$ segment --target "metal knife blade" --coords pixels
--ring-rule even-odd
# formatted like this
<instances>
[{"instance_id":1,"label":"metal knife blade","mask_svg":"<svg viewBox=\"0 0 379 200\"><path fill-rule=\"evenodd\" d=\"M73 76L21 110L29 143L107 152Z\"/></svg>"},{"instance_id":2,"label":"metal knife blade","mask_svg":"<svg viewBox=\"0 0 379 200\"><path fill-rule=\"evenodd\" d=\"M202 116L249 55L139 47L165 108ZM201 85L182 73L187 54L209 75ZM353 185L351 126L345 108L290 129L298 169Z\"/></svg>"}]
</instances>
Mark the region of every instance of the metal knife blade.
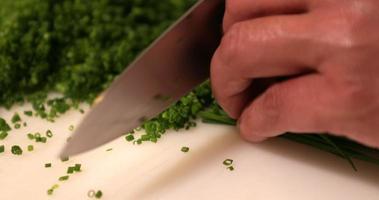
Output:
<instances>
[{"instance_id":1,"label":"metal knife blade","mask_svg":"<svg viewBox=\"0 0 379 200\"><path fill-rule=\"evenodd\" d=\"M209 67L212 55L217 47L221 37L221 26L224 7L224 0L201 0L185 14L143 52L111 85L100 97L78 127L59 156L66 157L87 151L111 141L141 125L143 121L154 117L191 90L209 77Z\"/></svg>"}]
</instances>

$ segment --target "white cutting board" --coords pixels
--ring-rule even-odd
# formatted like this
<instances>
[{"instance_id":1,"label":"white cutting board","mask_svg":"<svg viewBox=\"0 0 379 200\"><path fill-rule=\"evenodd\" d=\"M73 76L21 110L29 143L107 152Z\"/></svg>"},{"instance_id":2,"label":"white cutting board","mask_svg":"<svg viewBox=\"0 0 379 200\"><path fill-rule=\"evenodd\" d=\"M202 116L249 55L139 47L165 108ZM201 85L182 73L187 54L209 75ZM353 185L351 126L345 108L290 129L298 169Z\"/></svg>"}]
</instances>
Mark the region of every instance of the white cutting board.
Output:
<instances>
[{"instance_id":1,"label":"white cutting board","mask_svg":"<svg viewBox=\"0 0 379 200\"><path fill-rule=\"evenodd\" d=\"M71 125L76 125L83 115L76 111L71 111L52 124L48 122L21 114L22 119L28 123L27 127L12 132L1 144L5 144L7 153L0 154L0 200L41 200L45 199L60 200L88 200L87 193L90 189L100 189L103 193L103 200L130 200L156 199L160 200L213 199L241 200L245 199L260 200L311 200L316 199L329 200L379 200L379 166L356 161L359 172L354 172L346 161L324 152L306 146L281 139L275 139L259 144L250 144L240 139L235 129L227 126L208 125L199 123L197 128L186 131L167 133L157 144L147 143L140 145L129 144L122 138L88 153L72 158L66 162L62 162L56 157L71 133L67 128ZM26 133L39 131L43 133L50 128L55 136L45 144L36 144L26 138ZM58 182L58 177L65 175L67 167L77 163L82 163L82 172L71 176L67 182ZM16 110L21 113L30 107L24 106L8 111L0 110L0 115L9 120ZM14 144L21 145L24 151L23 156L16 156L10 153L9 147ZM234 160L234 171L229 171L222 163L227 157ZM60 186L52 196L47 196L46 190L57 182ZM35 148L34 152L26 152L27 144L33 144ZM181 152L181 146L189 146L191 150L187 153ZM45 168L43 164L52 162L52 168ZM109 147L112 151L106 152Z\"/></svg>"}]
</instances>

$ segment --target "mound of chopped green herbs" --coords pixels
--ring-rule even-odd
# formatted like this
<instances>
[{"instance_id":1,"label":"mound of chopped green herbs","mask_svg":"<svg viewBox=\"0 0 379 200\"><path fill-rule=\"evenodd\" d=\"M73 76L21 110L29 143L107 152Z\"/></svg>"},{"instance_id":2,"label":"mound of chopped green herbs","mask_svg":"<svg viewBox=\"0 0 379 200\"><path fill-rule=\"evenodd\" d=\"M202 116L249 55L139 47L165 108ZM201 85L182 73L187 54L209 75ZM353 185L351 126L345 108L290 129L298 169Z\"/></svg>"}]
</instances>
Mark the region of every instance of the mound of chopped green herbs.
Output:
<instances>
[{"instance_id":1,"label":"mound of chopped green herbs","mask_svg":"<svg viewBox=\"0 0 379 200\"><path fill-rule=\"evenodd\" d=\"M73 108L83 112L79 107L80 103L85 102L91 104L97 95L102 91L107 88L114 78L123 71L125 67L167 27L195 2L194 0L43 0L2 0L0 10L0 105L9 108L18 103L30 102L33 106L33 111L25 111L25 115L30 116L34 115L51 121ZM235 121L229 118L213 99L209 84L207 81L160 115L142 125L146 133L137 139L131 132L126 137L126 141L132 141L139 144L145 141L156 142L169 129L176 129L189 128L195 126L195 119L200 116L204 122L231 125L235 125ZM378 151L363 146L342 138L333 137L322 135L299 135L287 134L282 137L313 146L340 156L348 160L354 166L350 158L355 158L379 164ZM4 139L11 128L5 121L0 118L0 140ZM55 98L47 98L52 91L61 95ZM15 147L13 152L21 152ZM19 122L18 115L13 119ZM4 152L4 146L0 149Z\"/></svg>"}]
</instances>

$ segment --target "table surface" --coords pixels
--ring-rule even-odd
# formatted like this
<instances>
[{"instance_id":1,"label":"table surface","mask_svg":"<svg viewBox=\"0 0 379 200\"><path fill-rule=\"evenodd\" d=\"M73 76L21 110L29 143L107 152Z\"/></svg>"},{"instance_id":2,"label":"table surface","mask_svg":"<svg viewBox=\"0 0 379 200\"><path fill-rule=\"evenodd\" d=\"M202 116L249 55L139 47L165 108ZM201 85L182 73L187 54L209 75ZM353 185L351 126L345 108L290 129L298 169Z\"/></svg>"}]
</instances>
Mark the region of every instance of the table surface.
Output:
<instances>
[{"instance_id":1,"label":"table surface","mask_svg":"<svg viewBox=\"0 0 379 200\"><path fill-rule=\"evenodd\" d=\"M355 172L346 161L335 156L306 146L282 139L273 139L260 144L250 144L241 139L233 127L210 125L199 123L197 127L187 131L169 131L157 144L149 143L134 145L121 138L90 152L71 158L66 162L61 162L57 156L71 133L68 126L77 124L84 115L76 111L71 111L60 118L53 124L34 117L28 117L22 114L24 110L30 109L29 104L9 111L0 110L0 116L9 120L17 110L29 126L11 132L7 138L0 143L6 145L6 152L0 155L0 192L2 200L47 199L59 200L74 199L91 199L86 195L90 189L103 191L102 199L125 200L161 199L165 200L176 199L212 199L297 200L312 199L379 200L379 167L355 160L359 171ZM25 136L29 132L44 132L51 129L54 135L46 144L32 142ZM60 176L66 175L67 167L78 163L82 163L82 172L74 174L65 182L57 181ZM19 144L25 150L22 156L16 156L10 153L10 146ZM235 171L230 171L221 163L228 158L233 159ZM52 196L47 196L47 189L56 184L60 184ZM25 151L28 144L34 144L34 152ZM190 152L184 153L180 150L184 146L190 147ZM44 163L52 163L52 168L45 168ZM105 151L111 147L113 151Z\"/></svg>"}]
</instances>

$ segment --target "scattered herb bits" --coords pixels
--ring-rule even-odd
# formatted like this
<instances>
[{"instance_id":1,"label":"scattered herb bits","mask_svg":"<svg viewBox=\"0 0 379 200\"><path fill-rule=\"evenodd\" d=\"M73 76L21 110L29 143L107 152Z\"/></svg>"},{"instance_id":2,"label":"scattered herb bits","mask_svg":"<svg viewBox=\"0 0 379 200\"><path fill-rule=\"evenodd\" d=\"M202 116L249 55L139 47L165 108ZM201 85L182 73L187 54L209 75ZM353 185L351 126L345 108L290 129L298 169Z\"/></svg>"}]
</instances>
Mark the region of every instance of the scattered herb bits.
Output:
<instances>
[{"instance_id":1,"label":"scattered herb bits","mask_svg":"<svg viewBox=\"0 0 379 200\"><path fill-rule=\"evenodd\" d=\"M28 139L33 140L35 139L35 135L31 133L28 133L27 135Z\"/></svg>"},{"instance_id":2,"label":"scattered herb bits","mask_svg":"<svg viewBox=\"0 0 379 200\"><path fill-rule=\"evenodd\" d=\"M50 163L46 163L45 166L45 168L51 168L52 166L52 164Z\"/></svg>"},{"instance_id":3,"label":"scattered herb bits","mask_svg":"<svg viewBox=\"0 0 379 200\"><path fill-rule=\"evenodd\" d=\"M229 169L227 170L234 171L234 167L232 166L230 166L226 168Z\"/></svg>"},{"instance_id":4,"label":"scattered herb bits","mask_svg":"<svg viewBox=\"0 0 379 200\"><path fill-rule=\"evenodd\" d=\"M67 172L67 174L73 174L75 170L74 171L74 167L68 167Z\"/></svg>"},{"instance_id":5,"label":"scattered herb bits","mask_svg":"<svg viewBox=\"0 0 379 200\"><path fill-rule=\"evenodd\" d=\"M0 153L3 153L5 150L5 146L4 145L0 145Z\"/></svg>"},{"instance_id":6,"label":"scattered herb bits","mask_svg":"<svg viewBox=\"0 0 379 200\"><path fill-rule=\"evenodd\" d=\"M70 178L69 177L68 175L64 176L59 177L59 179L57 180L62 181L66 181Z\"/></svg>"},{"instance_id":7,"label":"scattered herb bits","mask_svg":"<svg viewBox=\"0 0 379 200\"><path fill-rule=\"evenodd\" d=\"M30 152L34 150L34 146L32 145L28 145L27 148L28 151Z\"/></svg>"},{"instance_id":8,"label":"scattered herb bits","mask_svg":"<svg viewBox=\"0 0 379 200\"><path fill-rule=\"evenodd\" d=\"M95 195L95 198L100 199L103 195L102 191L100 190L98 190Z\"/></svg>"},{"instance_id":9,"label":"scattered herb bits","mask_svg":"<svg viewBox=\"0 0 379 200\"><path fill-rule=\"evenodd\" d=\"M33 112L31 111L24 111L24 114L27 116L33 116Z\"/></svg>"},{"instance_id":10,"label":"scattered herb bits","mask_svg":"<svg viewBox=\"0 0 379 200\"><path fill-rule=\"evenodd\" d=\"M65 162L69 160L69 157L65 157L60 159L62 160L60 161Z\"/></svg>"},{"instance_id":11,"label":"scattered herb bits","mask_svg":"<svg viewBox=\"0 0 379 200\"><path fill-rule=\"evenodd\" d=\"M233 160L231 159L227 159L223 161L223 163L225 166L229 166L233 164Z\"/></svg>"},{"instance_id":12,"label":"scattered herb bits","mask_svg":"<svg viewBox=\"0 0 379 200\"><path fill-rule=\"evenodd\" d=\"M0 131L0 140L4 140L8 135L8 133L4 131Z\"/></svg>"},{"instance_id":13,"label":"scattered herb bits","mask_svg":"<svg viewBox=\"0 0 379 200\"><path fill-rule=\"evenodd\" d=\"M47 193L48 195L52 195L54 191L55 190L60 186L58 184L54 184L51 188L47 190Z\"/></svg>"},{"instance_id":14,"label":"scattered herb bits","mask_svg":"<svg viewBox=\"0 0 379 200\"><path fill-rule=\"evenodd\" d=\"M23 122L23 126L26 127L27 125L27 123L25 122Z\"/></svg>"},{"instance_id":15,"label":"scattered herb bits","mask_svg":"<svg viewBox=\"0 0 379 200\"><path fill-rule=\"evenodd\" d=\"M87 196L90 198L91 198L95 197L96 191L94 190L90 190L87 192Z\"/></svg>"},{"instance_id":16,"label":"scattered herb bits","mask_svg":"<svg viewBox=\"0 0 379 200\"><path fill-rule=\"evenodd\" d=\"M74 126L72 125L70 125L68 129L70 130L68 131L73 131L74 130Z\"/></svg>"},{"instance_id":17,"label":"scattered herb bits","mask_svg":"<svg viewBox=\"0 0 379 200\"><path fill-rule=\"evenodd\" d=\"M181 150L182 152L186 153L191 149L188 147L182 147Z\"/></svg>"},{"instance_id":18,"label":"scattered herb bits","mask_svg":"<svg viewBox=\"0 0 379 200\"><path fill-rule=\"evenodd\" d=\"M15 130L16 129L17 129L21 128L21 124L17 123L14 125Z\"/></svg>"},{"instance_id":19,"label":"scattered herb bits","mask_svg":"<svg viewBox=\"0 0 379 200\"><path fill-rule=\"evenodd\" d=\"M5 119L4 121L4 119L0 117L0 131L7 132L11 130L10 126L9 125L6 121Z\"/></svg>"},{"instance_id":20,"label":"scattered herb bits","mask_svg":"<svg viewBox=\"0 0 379 200\"><path fill-rule=\"evenodd\" d=\"M75 172L80 172L81 170L81 164L76 164L73 166L71 166L67 168L67 174L73 174Z\"/></svg>"},{"instance_id":21,"label":"scattered herb bits","mask_svg":"<svg viewBox=\"0 0 379 200\"><path fill-rule=\"evenodd\" d=\"M21 119L18 113L15 113L12 118L11 121L12 123L16 123L21 121Z\"/></svg>"},{"instance_id":22,"label":"scattered herb bits","mask_svg":"<svg viewBox=\"0 0 379 200\"><path fill-rule=\"evenodd\" d=\"M130 142L134 140L135 139L134 136L135 135L129 134L125 136L126 141Z\"/></svg>"},{"instance_id":23,"label":"scattered herb bits","mask_svg":"<svg viewBox=\"0 0 379 200\"><path fill-rule=\"evenodd\" d=\"M23 152L20 146L16 145L15 145L11 147L11 150L12 154L17 155L22 155Z\"/></svg>"},{"instance_id":24,"label":"scattered herb bits","mask_svg":"<svg viewBox=\"0 0 379 200\"><path fill-rule=\"evenodd\" d=\"M50 138L53 137L53 134L51 130L47 130L46 132L46 136Z\"/></svg>"},{"instance_id":25,"label":"scattered herb bits","mask_svg":"<svg viewBox=\"0 0 379 200\"><path fill-rule=\"evenodd\" d=\"M75 172L80 172L81 170L81 164L75 164L74 169Z\"/></svg>"},{"instance_id":26,"label":"scattered herb bits","mask_svg":"<svg viewBox=\"0 0 379 200\"><path fill-rule=\"evenodd\" d=\"M106 150L108 152L113 150L113 148L110 148Z\"/></svg>"}]
</instances>

